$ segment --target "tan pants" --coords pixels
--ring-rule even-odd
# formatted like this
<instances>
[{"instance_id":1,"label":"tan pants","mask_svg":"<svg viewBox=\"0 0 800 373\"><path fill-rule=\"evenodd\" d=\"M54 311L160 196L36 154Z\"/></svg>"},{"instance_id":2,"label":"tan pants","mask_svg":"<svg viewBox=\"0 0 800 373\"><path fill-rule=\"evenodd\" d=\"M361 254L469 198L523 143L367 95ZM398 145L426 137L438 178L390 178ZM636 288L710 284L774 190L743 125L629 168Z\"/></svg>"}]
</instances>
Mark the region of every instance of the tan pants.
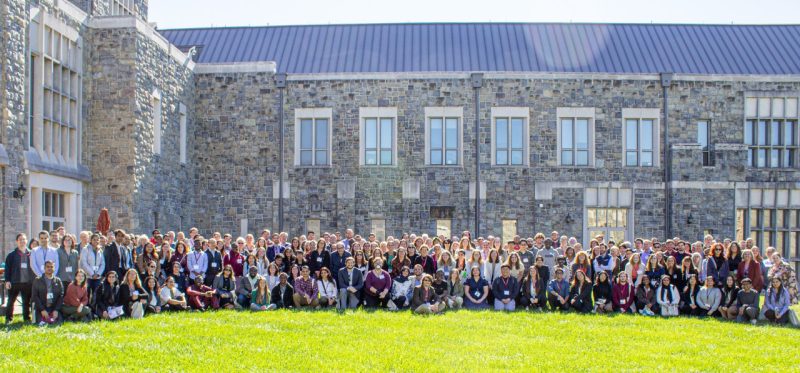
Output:
<instances>
[{"instance_id":1,"label":"tan pants","mask_svg":"<svg viewBox=\"0 0 800 373\"><path fill-rule=\"evenodd\" d=\"M447 300L447 306L452 309L459 309L462 307L463 303L463 298L461 297L454 297Z\"/></svg>"},{"instance_id":2,"label":"tan pants","mask_svg":"<svg viewBox=\"0 0 800 373\"><path fill-rule=\"evenodd\" d=\"M726 319L729 320L734 320L737 318L739 309L736 305L729 306L726 312L722 312L722 310L720 310L721 315Z\"/></svg>"},{"instance_id":3,"label":"tan pants","mask_svg":"<svg viewBox=\"0 0 800 373\"><path fill-rule=\"evenodd\" d=\"M308 306L315 308L319 306L319 303L317 298L312 298L311 302L308 302L306 298L303 296L299 294L295 293L294 295L293 293L293 299L295 306L295 307L299 308L304 307L310 307Z\"/></svg>"},{"instance_id":4,"label":"tan pants","mask_svg":"<svg viewBox=\"0 0 800 373\"><path fill-rule=\"evenodd\" d=\"M416 308L414 312L418 314L427 314L440 313L444 310L445 306L444 302L435 304L436 308L436 312L432 309L432 305L428 304L423 304Z\"/></svg>"}]
</instances>

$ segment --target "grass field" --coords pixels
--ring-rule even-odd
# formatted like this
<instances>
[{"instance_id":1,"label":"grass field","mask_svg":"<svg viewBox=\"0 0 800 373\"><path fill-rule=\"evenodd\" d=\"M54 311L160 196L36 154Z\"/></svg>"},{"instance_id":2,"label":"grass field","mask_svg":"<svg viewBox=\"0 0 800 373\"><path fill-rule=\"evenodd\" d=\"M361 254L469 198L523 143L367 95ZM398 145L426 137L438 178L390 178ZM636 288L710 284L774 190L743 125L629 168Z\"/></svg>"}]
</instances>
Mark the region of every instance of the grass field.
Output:
<instances>
[{"instance_id":1,"label":"grass field","mask_svg":"<svg viewBox=\"0 0 800 373\"><path fill-rule=\"evenodd\" d=\"M431 317L415 316L408 312L327 312L279 311L263 313L221 311L217 312L149 316L143 320L64 325L59 327L13 326L0 335L0 371L106 371L110 368L134 371L215 371L219 370L278 371L527 371L645 370L692 371L800 371L800 328L743 325L709 319L674 318L666 319L624 315L608 316L519 312L513 313L457 311Z\"/></svg>"}]
</instances>

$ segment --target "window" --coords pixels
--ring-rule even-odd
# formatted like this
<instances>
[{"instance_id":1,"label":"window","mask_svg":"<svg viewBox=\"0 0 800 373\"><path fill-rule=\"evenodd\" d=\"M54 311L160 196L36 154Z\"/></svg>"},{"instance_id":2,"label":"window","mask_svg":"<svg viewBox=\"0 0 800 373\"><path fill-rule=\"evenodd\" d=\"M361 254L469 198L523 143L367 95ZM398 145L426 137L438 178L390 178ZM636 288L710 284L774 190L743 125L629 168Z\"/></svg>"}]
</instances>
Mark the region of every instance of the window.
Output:
<instances>
[{"instance_id":1,"label":"window","mask_svg":"<svg viewBox=\"0 0 800 373\"><path fill-rule=\"evenodd\" d=\"M319 236L323 235L321 233L321 227L320 229L321 224L319 219L306 219L306 229L304 233L309 231L316 232Z\"/></svg>"},{"instance_id":2,"label":"window","mask_svg":"<svg viewBox=\"0 0 800 373\"><path fill-rule=\"evenodd\" d=\"M737 209L737 237L740 237L740 227L748 227L748 238L753 238L756 246L762 248L762 254L766 247L772 246L776 248L781 255L787 258L800 258L800 210L784 208L751 208L747 214L747 209Z\"/></svg>"},{"instance_id":3,"label":"window","mask_svg":"<svg viewBox=\"0 0 800 373\"><path fill-rule=\"evenodd\" d=\"M161 142L162 120L162 106L161 95L159 91L155 90L153 93L151 103L152 101L153 121L153 139L152 150L154 154L161 154Z\"/></svg>"},{"instance_id":4,"label":"window","mask_svg":"<svg viewBox=\"0 0 800 373\"><path fill-rule=\"evenodd\" d=\"M65 202L65 194L47 191L42 191L42 230L50 231L66 225Z\"/></svg>"},{"instance_id":5,"label":"window","mask_svg":"<svg viewBox=\"0 0 800 373\"><path fill-rule=\"evenodd\" d=\"M381 241L385 240L386 234L386 226L385 228L386 221L383 219L371 219L371 233L375 234L377 241Z\"/></svg>"},{"instance_id":6,"label":"window","mask_svg":"<svg viewBox=\"0 0 800 373\"><path fill-rule=\"evenodd\" d=\"M502 239L504 243L512 240L517 234L517 220L502 220Z\"/></svg>"},{"instance_id":7,"label":"window","mask_svg":"<svg viewBox=\"0 0 800 373\"><path fill-rule=\"evenodd\" d=\"M115 16L127 16L134 15L135 7L134 0L111 0L110 9L110 15Z\"/></svg>"},{"instance_id":8,"label":"window","mask_svg":"<svg viewBox=\"0 0 800 373\"><path fill-rule=\"evenodd\" d=\"M180 104L179 130L180 142L180 163L184 165L187 161L187 147L186 108L183 104Z\"/></svg>"},{"instance_id":9,"label":"window","mask_svg":"<svg viewBox=\"0 0 800 373\"><path fill-rule=\"evenodd\" d=\"M451 237L452 220L448 219L436 219L436 231L437 236L443 236L447 238Z\"/></svg>"},{"instance_id":10,"label":"window","mask_svg":"<svg viewBox=\"0 0 800 373\"><path fill-rule=\"evenodd\" d=\"M585 213L584 224L584 244L588 245L589 241L600 234L604 235L606 242L613 240L616 244L634 236L632 225L633 190L629 188L605 188L586 188L584 192Z\"/></svg>"},{"instance_id":11,"label":"window","mask_svg":"<svg viewBox=\"0 0 800 373\"><path fill-rule=\"evenodd\" d=\"M82 50L77 31L51 17L40 17L30 22L31 72L31 91L29 101L30 132L28 142L43 155L44 162L72 168L77 167L80 157L79 152L82 117Z\"/></svg>"},{"instance_id":12,"label":"window","mask_svg":"<svg viewBox=\"0 0 800 373\"><path fill-rule=\"evenodd\" d=\"M425 109L426 123L426 164L431 165L437 165L456 166L462 163L461 157L462 149L462 126L463 109L459 107L430 107Z\"/></svg>"},{"instance_id":13,"label":"window","mask_svg":"<svg viewBox=\"0 0 800 373\"><path fill-rule=\"evenodd\" d=\"M706 120L702 120L697 122L698 130L698 143L700 144L702 151L703 162L703 166L713 166L713 162L712 153L710 147L710 122Z\"/></svg>"},{"instance_id":14,"label":"window","mask_svg":"<svg viewBox=\"0 0 800 373\"><path fill-rule=\"evenodd\" d=\"M594 145L594 108L576 108L563 107L557 108L558 126L558 157L560 166L592 166L594 163L593 159Z\"/></svg>"},{"instance_id":15,"label":"window","mask_svg":"<svg viewBox=\"0 0 800 373\"><path fill-rule=\"evenodd\" d=\"M36 77L36 69L31 68L29 72L30 76L29 79L29 90L28 94L29 98L28 105L28 112L29 118L28 127L29 147L32 148L34 147L34 123L35 125L34 109L37 105L35 101L35 92L37 92ZM30 58L30 67L36 66L36 59L33 55ZM34 22L30 24L35 25Z\"/></svg>"},{"instance_id":16,"label":"window","mask_svg":"<svg viewBox=\"0 0 800 373\"><path fill-rule=\"evenodd\" d=\"M525 107L493 107L491 111L492 123L491 122L492 152L491 157L493 165L502 166L520 166L528 164L528 138L529 116L529 108Z\"/></svg>"},{"instance_id":17,"label":"window","mask_svg":"<svg viewBox=\"0 0 800 373\"><path fill-rule=\"evenodd\" d=\"M369 108L360 108L360 146L361 150L360 161L360 165L375 166L391 166L397 164L396 157L396 128L397 109L393 107L371 107Z\"/></svg>"},{"instance_id":18,"label":"window","mask_svg":"<svg viewBox=\"0 0 800 373\"><path fill-rule=\"evenodd\" d=\"M318 109L295 109L296 122L295 127L295 166L329 166L331 163L331 136L332 132L331 123L332 109L328 108L322 108Z\"/></svg>"},{"instance_id":19,"label":"window","mask_svg":"<svg viewBox=\"0 0 800 373\"><path fill-rule=\"evenodd\" d=\"M745 144L749 146L748 159L748 166L756 168L793 168L797 166L798 132L798 101L796 97L789 98L749 97L746 101L745 109L746 115L744 136Z\"/></svg>"},{"instance_id":20,"label":"window","mask_svg":"<svg viewBox=\"0 0 800 373\"><path fill-rule=\"evenodd\" d=\"M625 147L626 151L625 166L632 166L653 167L653 127L654 119L626 119L626 128Z\"/></svg>"}]
</instances>

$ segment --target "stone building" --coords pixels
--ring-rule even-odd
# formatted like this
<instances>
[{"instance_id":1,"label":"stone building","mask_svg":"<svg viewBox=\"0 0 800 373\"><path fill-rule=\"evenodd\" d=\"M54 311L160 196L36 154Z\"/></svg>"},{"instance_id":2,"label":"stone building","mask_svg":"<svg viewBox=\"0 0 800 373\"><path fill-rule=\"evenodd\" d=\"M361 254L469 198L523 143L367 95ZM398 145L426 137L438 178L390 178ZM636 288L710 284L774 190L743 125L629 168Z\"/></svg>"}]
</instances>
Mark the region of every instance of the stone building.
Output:
<instances>
[{"instance_id":1,"label":"stone building","mask_svg":"<svg viewBox=\"0 0 800 373\"><path fill-rule=\"evenodd\" d=\"M465 231L506 236L556 230L585 242L599 232L616 239L677 236L694 241L709 233L719 237L755 238L759 246L777 246L789 259L800 260L800 190L798 104L800 93L800 26L551 24L409 24L298 26L160 30L147 23L146 0L35 1L7 0L0 9L3 25L2 162L4 244L16 233L65 224L71 230L93 226L100 208L109 207L113 225L142 233L157 228L240 233L282 229L296 236L308 230L374 232L380 237L410 232L447 233ZM60 68L60 82L47 74Z\"/></svg>"}]
</instances>

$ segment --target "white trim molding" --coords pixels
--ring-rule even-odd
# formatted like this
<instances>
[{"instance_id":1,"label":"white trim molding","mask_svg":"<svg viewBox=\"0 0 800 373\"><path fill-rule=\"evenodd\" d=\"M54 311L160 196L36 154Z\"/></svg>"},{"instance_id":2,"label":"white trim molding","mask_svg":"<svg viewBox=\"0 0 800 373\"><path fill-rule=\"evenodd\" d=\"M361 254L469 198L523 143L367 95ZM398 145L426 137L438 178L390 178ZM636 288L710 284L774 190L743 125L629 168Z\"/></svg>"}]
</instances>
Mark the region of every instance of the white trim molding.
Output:
<instances>
[{"instance_id":1,"label":"white trim molding","mask_svg":"<svg viewBox=\"0 0 800 373\"><path fill-rule=\"evenodd\" d=\"M491 130L491 155L490 153L491 165L494 167L528 167L530 163L530 116L530 107L492 107L491 110L490 126ZM496 138L495 129L496 131L495 121L497 117L516 118L524 118L523 137L523 161L522 165L512 165L510 156L506 165L500 165L496 164ZM509 148L512 146L509 142ZM509 127L509 132L511 131Z\"/></svg>"},{"instance_id":2,"label":"white trim molding","mask_svg":"<svg viewBox=\"0 0 800 373\"><path fill-rule=\"evenodd\" d=\"M621 168L631 167L642 168L642 166L626 166L626 121L629 119L635 119L640 121L643 119L653 119L653 164L652 168L659 168L661 165L661 143L663 138L660 125L661 113L661 108L623 108L621 120L621 142L620 146L622 155L621 164Z\"/></svg>"},{"instance_id":3,"label":"white trim molding","mask_svg":"<svg viewBox=\"0 0 800 373\"><path fill-rule=\"evenodd\" d=\"M396 167L398 163L397 155L398 151L397 147L398 131L399 126L397 121L398 115L398 111L397 107L359 107L359 121L358 125L359 131L359 165L369 167ZM389 165L380 164L380 154L377 155L379 161L374 165L367 165L365 159L365 148L366 132L365 120L368 118L374 118L378 119L378 128L380 128L380 118L392 118L392 163ZM380 135L377 140L380 145Z\"/></svg>"},{"instance_id":4,"label":"white trim molding","mask_svg":"<svg viewBox=\"0 0 800 373\"><path fill-rule=\"evenodd\" d=\"M277 69L277 64L273 61L257 61L255 62L245 62L223 63L199 63L195 65L194 72L197 74L225 74L248 73L276 73Z\"/></svg>"},{"instance_id":5,"label":"white trim molding","mask_svg":"<svg viewBox=\"0 0 800 373\"><path fill-rule=\"evenodd\" d=\"M65 203L65 227L68 232L78 232L82 227L82 194L83 182L72 179L38 172L31 172L28 178L27 194L30 196L28 200L30 204L28 210L28 231L29 235L38 232L42 227L42 191L50 191L66 194Z\"/></svg>"},{"instance_id":6,"label":"white trim molding","mask_svg":"<svg viewBox=\"0 0 800 373\"><path fill-rule=\"evenodd\" d=\"M596 107L557 107L556 113L557 133L557 154L556 158L558 167L595 167L595 127ZM564 165L561 164L562 148L561 136L562 130L562 118L574 118L572 119L584 118L588 118L588 163L586 166Z\"/></svg>"},{"instance_id":7,"label":"white trim molding","mask_svg":"<svg viewBox=\"0 0 800 373\"><path fill-rule=\"evenodd\" d=\"M430 166L460 167L464 166L463 152L464 144L463 138L464 132L463 107L424 107L424 121L425 165ZM431 165L430 160L430 118L458 118L458 165L447 165L443 156L442 165ZM447 141L443 136L442 140L443 144Z\"/></svg>"},{"instance_id":8,"label":"white trim molding","mask_svg":"<svg viewBox=\"0 0 800 373\"><path fill-rule=\"evenodd\" d=\"M332 165L332 148L333 108L297 108L293 110L295 115L294 136L294 160L293 165L296 167L328 167ZM321 165L317 165L314 161L314 165L301 165L300 160L300 129L301 119L328 119L328 140L327 149L328 151L327 164ZM316 159L313 155L311 159Z\"/></svg>"},{"instance_id":9,"label":"white trim molding","mask_svg":"<svg viewBox=\"0 0 800 373\"><path fill-rule=\"evenodd\" d=\"M193 71L195 68L195 62L188 56L173 45L157 31L154 27L135 16L111 16L109 17L102 17L90 18L87 23L90 28L101 29L133 28L134 29L156 44L176 61L181 64L185 64L188 69Z\"/></svg>"}]
</instances>

